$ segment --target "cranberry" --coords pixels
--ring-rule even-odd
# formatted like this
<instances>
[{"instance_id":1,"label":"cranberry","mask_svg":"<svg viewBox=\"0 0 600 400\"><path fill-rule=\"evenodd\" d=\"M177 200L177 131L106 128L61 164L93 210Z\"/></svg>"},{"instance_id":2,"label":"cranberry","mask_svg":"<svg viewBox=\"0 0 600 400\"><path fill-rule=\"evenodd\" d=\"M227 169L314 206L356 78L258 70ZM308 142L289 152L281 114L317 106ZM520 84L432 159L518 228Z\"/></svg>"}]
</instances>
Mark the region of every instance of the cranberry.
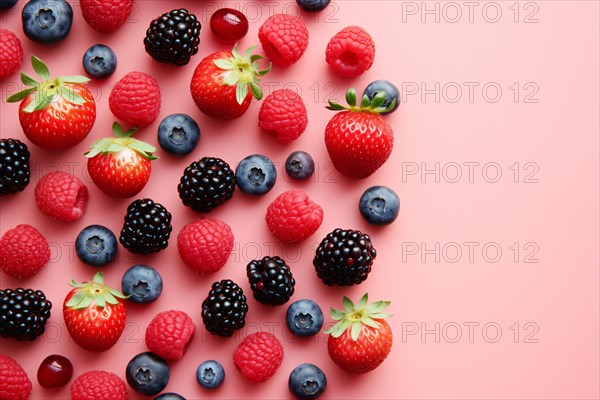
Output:
<instances>
[{"instance_id":1,"label":"cranberry","mask_svg":"<svg viewBox=\"0 0 600 400\"><path fill-rule=\"evenodd\" d=\"M249 26L247 17L241 12L237 10L229 8L221 8L213 13L210 20L210 27L214 35L221 40L229 42L234 42L239 40L247 34Z\"/></svg>"},{"instance_id":2,"label":"cranberry","mask_svg":"<svg viewBox=\"0 0 600 400\"><path fill-rule=\"evenodd\" d=\"M65 386L69 382L73 375L73 367L71 362L64 356L54 354L47 357L41 363L37 373L37 378L40 385L45 388L57 388Z\"/></svg>"}]
</instances>

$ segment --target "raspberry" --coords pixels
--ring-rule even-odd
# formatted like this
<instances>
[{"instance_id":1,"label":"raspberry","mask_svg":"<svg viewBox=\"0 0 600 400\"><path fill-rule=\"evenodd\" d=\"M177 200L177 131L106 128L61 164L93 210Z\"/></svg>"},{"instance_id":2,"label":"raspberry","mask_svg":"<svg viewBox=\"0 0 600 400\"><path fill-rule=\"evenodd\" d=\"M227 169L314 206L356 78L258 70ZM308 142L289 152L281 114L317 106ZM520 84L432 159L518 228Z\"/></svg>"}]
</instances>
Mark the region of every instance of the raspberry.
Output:
<instances>
[{"instance_id":1,"label":"raspberry","mask_svg":"<svg viewBox=\"0 0 600 400\"><path fill-rule=\"evenodd\" d=\"M291 243L303 240L314 234L321 224L323 219L323 210L319 205L312 201L304 191L299 189L295 189L283 193L276 198L268 207L265 219L269 229L279 240Z\"/></svg>"},{"instance_id":2,"label":"raspberry","mask_svg":"<svg viewBox=\"0 0 600 400\"><path fill-rule=\"evenodd\" d=\"M153 123L159 115L161 106L161 98L160 89L157 80L153 77L145 73L133 71L129 73L116 83L109 96L109 105L111 110L115 117L135 127L144 127Z\"/></svg>"},{"instance_id":3,"label":"raspberry","mask_svg":"<svg viewBox=\"0 0 600 400\"><path fill-rule=\"evenodd\" d=\"M253 382L264 382L274 375L282 362L284 354L282 345L279 341L273 334L266 332L257 332L247 336L238 346L233 355L234 364L244 377Z\"/></svg>"},{"instance_id":4,"label":"raspberry","mask_svg":"<svg viewBox=\"0 0 600 400\"><path fill-rule=\"evenodd\" d=\"M27 374L18 362L4 354L0 354L0 399L7 400L25 400L29 398L32 390L32 384Z\"/></svg>"},{"instance_id":5,"label":"raspberry","mask_svg":"<svg viewBox=\"0 0 600 400\"><path fill-rule=\"evenodd\" d=\"M80 4L83 16L87 23L93 28L99 31L106 32L111 32L115 31L124 24L132 12L134 4L134 0L80 0Z\"/></svg>"},{"instance_id":6,"label":"raspberry","mask_svg":"<svg viewBox=\"0 0 600 400\"><path fill-rule=\"evenodd\" d=\"M89 196L87 186L78 178L63 171L55 171L48 174L41 178L37 184L35 190L35 199L37 206L41 212L57 220L68 222L73 221L81 217L85 212Z\"/></svg>"},{"instance_id":7,"label":"raspberry","mask_svg":"<svg viewBox=\"0 0 600 400\"><path fill-rule=\"evenodd\" d=\"M308 123L307 112L305 105L300 96L292 90L288 89L279 89L270 94L262 103L259 114L259 127L270 133L275 134L278 140L283 143L290 143L301 135L306 129Z\"/></svg>"},{"instance_id":8,"label":"raspberry","mask_svg":"<svg viewBox=\"0 0 600 400\"><path fill-rule=\"evenodd\" d=\"M128 400L128 394L126 386L122 379L112 372L100 371L90 371L82 374L73 381L70 388L71 400L96 400L100 399L121 400Z\"/></svg>"},{"instance_id":9,"label":"raspberry","mask_svg":"<svg viewBox=\"0 0 600 400\"><path fill-rule=\"evenodd\" d=\"M12 229L6 231L0 240L0 268L7 274L15 278L22 279L26 279L31 277L38 273L48 262L50 258L50 249L46 238L35 228L29 225L21 224Z\"/></svg>"},{"instance_id":10,"label":"raspberry","mask_svg":"<svg viewBox=\"0 0 600 400\"><path fill-rule=\"evenodd\" d=\"M0 29L0 80L8 77L19 70L24 56L20 40L18 38L14 33L6 29Z\"/></svg>"},{"instance_id":11,"label":"raspberry","mask_svg":"<svg viewBox=\"0 0 600 400\"><path fill-rule=\"evenodd\" d=\"M334 72L343 77L356 77L362 74L371 67L374 61L375 53L375 44L370 35L362 28L355 26L350 26L343 29L330 39L326 49L326 61L330 66Z\"/></svg>"},{"instance_id":12,"label":"raspberry","mask_svg":"<svg viewBox=\"0 0 600 400\"><path fill-rule=\"evenodd\" d=\"M173 360L178 360L183 357L192 338L196 330L196 326L190 317L184 311L171 310L167 311L163 311L153 318L146 330L145 337L145 341L148 349L163 358Z\"/></svg>"},{"instance_id":13,"label":"raspberry","mask_svg":"<svg viewBox=\"0 0 600 400\"><path fill-rule=\"evenodd\" d=\"M283 66L289 66L297 62L305 52L308 45L309 34L304 22L298 17L286 14L275 14L268 18L259 29L259 37L264 51L270 60L275 64Z\"/></svg>"},{"instance_id":14,"label":"raspberry","mask_svg":"<svg viewBox=\"0 0 600 400\"><path fill-rule=\"evenodd\" d=\"M194 270L199 273L212 273L221 269L225 264L230 255L231 251L233 247L234 239L231 229L227 224L219 220L213 219L201 219L190 223L184 226L178 234L177 243L179 254L185 264Z\"/></svg>"}]
</instances>

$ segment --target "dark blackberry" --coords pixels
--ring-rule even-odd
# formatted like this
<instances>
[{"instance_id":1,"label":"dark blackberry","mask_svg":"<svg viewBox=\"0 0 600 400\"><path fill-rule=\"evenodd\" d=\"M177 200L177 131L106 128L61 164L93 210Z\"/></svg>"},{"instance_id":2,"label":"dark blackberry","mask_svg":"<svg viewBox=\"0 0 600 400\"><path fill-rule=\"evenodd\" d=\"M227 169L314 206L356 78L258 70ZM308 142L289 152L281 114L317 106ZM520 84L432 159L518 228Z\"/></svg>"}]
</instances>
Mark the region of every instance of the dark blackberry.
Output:
<instances>
[{"instance_id":1,"label":"dark blackberry","mask_svg":"<svg viewBox=\"0 0 600 400\"><path fill-rule=\"evenodd\" d=\"M186 168L180 180L178 187L179 196L182 200L184 205L190 207L197 212L208 212L230 200L235 192L236 182L234 173L226 162L219 158L205 157L200 160L192 163Z\"/></svg>"},{"instance_id":2,"label":"dark blackberry","mask_svg":"<svg viewBox=\"0 0 600 400\"><path fill-rule=\"evenodd\" d=\"M161 251L167 247L172 229L171 222L171 215L164 206L151 200L146 198L133 201L129 206L127 210L127 214L124 219L124 224L119 239L121 244L131 252L139 254L147 254Z\"/></svg>"},{"instance_id":3,"label":"dark blackberry","mask_svg":"<svg viewBox=\"0 0 600 400\"><path fill-rule=\"evenodd\" d=\"M198 53L198 47L200 40L200 35L201 25L196 16L190 13L185 9L174 9L152 21L146 32L144 43L146 51L154 59L162 63L166 63L181 66L188 64L190 57Z\"/></svg>"},{"instance_id":4,"label":"dark blackberry","mask_svg":"<svg viewBox=\"0 0 600 400\"><path fill-rule=\"evenodd\" d=\"M206 328L210 333L223 337L231 337L235 331L245 326L245 318L248 308L245 296L242 289L235 283L228 279L213 283L213 284L208 296L202 303L202 316L203 322Z\"/></svg>"},{"instance_id":5,"label":"dark blackberry","mask_svg":"<svg viewBox=\"0 0 600 400\"><path fill-rule=\"evenodd\" d=\"M29 161L30 157L30 153L26 144L16 139L0 139L0 195L6 195L19 192L25 189L28 185L30 181L30 166Z\"/></svg>"},{"instance_id":6,"label":"dark blackberry","mask_svg":"<svg viewBox=\"0 0 600 400\"><path fill-rule=\"evenodd\" d=\"M254 297L257 301L263 304L272 306L285 304L290 299L294 292L295 281L289 267L281 257L270 257L266 256L260 260L253 260L247 266L247 274Z\"/></svg>"},{"instance_id":7,"label":"dark blackberry","mask_svg":"<svg viewBox=\"0 0 600 400\"><path fill-rule=\"evenodd\" d=\"M4 338L12 337L19 341L32 341L44 333L47 320L50 318L51 314L52 303L46 299L45 295L42 291L38 290L18 288L19 289L0 289L0 336Z\"/></svg>"},{"instance_id":8,"label":"dark blackberry","mask_svg":"<svg viewBox=\"0 0 600 400\"><path fill-rule=\"evenodd\" d=\"M362 283L367 278L376 255L376 251L371 242L369 235L363 233L357 230L350 230L335 229L322 240L316 251L313 263L319 278L327 285L349 286Z\"/></svg>"}]
</instances>

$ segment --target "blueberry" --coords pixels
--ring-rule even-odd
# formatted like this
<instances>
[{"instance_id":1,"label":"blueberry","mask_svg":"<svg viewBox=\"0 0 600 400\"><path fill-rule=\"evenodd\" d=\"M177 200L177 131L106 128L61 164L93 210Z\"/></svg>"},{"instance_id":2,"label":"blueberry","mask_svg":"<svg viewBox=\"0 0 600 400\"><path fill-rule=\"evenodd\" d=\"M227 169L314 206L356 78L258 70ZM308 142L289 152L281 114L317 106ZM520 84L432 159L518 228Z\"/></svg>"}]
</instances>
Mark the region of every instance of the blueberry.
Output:
<instances>
[{"instance_id":1,"label":"blueberry","mask_svg":"<svg viewBox=\"0 0 600 400\"><path fill-rule=\"evenodd\" d=\"M137 355L130 360L126 368L126 379L131 388L145 395L155 395L162 391L168 384L170 376L170 370L168 365L164 359L151 352L144 352Z\"/></svg>"},{"instance_id":2,"label":"blueberry","mask_svg":"<svg viewBox=\"0 0 600 400\"><path fill-rule=\"evenodd\" d=\"M44 44L48 44L55 43L67 37L71 29L73 18L72 6L64 0L31 0L25 6L22 11L22 15L23 29L26 36L33 41Z\"/></svg>"},{"instance_id":3,"label":"blueberry","mask_svg":"<svg viewBox=\"0 0 600 400\"><path fill-rule=\"evenodd\" d=\"M185 114L172 114L162 120L158 129L158 141L162 149L171 154L179 156L190 154L195 149L199 142L201 134L199 126L193 118Z\"/></svg>"},{"instance_id":4,"label":"blueberry","mask_svg":"<svg viewBox=\"0 0 600 400\"><path fill-rule=\"evenodd\" d=\"M316 399L322 395L326 389L327 385L327 378L320 368L313 364L305 363L297 366L290 374L288 384L290 392L298 399Z\"/></svg>"},{"instance_id":5,"label":"blueberry","mask_svg":"<svg viewBox=\"0 0 600 400\"><path fill-rule=\"evenodd\" d=\"M289 177L296 180L304 180L310 178L313 174L315 169L315 165L311 155L306 152L302 151L295 151L289 155L286 161L285 166L286 171Z\"/></svg>"},{"instance_id":6,"label":"blueberry","mask_svg":"<svg viewBox=\"0 0 600 400\"><path fill-rule=\"evenodd\" d=\"M200 364L197 370L196 375L197 380L199 384L203 387L210 389L214 389L219 387L223 382L225 378L225 372L222 366L219 362L212 360L208 360Z\"/></svg>"},{"instance_id":7,"label":"blueberry","mask_svg":"<svg viewBox=\"0 0 600 400\"><path fill-rule=\"evenodd\" d=\"M163 284L160 274L154 269L145 265L137 265L128 269L123 275L121 285L123 293L128 296L130 301L137 303L149 303L154 301L161 295Z\"/></svg>"},{"instance_id":8,"label":"blueberry","mask_svg":"<svg viewBox=\"0 0 600 400\"><path fill-rule=\"evenodd\" d=\"M364 91L363 98L366 94L371 101L378 92L386 92L386 97L383 106L387 108L392 102L395 98L396 102L395 105L391 111L380 114L385 115L395 112L394 111L398 108L400 103L399 92L398 88L390 82L385 80L378 80L369 84Z\"/></svg>"},{"instance_id":9,"label":"blueberry","mask_svg":"<svg viewBox=\"0 0 600 400\"><path fill-rule=\"evenodd\" d=\"M85 53L83 57L83 68L90 77L97 79L104 79L112 75L115 71L117 67L117 59L115 54L111 48L102 44L97 44L90 47Z\"/></svg>"},{"instance_id":10,"label":"blueberry","mask_svg":"<svg viewBox=\"0 0 600 400\"><path fill-rule=\"evenodd\" d=\"M288 308L286 315L286 323L290 331L297 336L311 336L317 334L322 328L324 319L322 311L318 305L318 304L311 300L305 299L293 302Z\"/></svg>"},{"instance_id":11,"label":"blueberry","mask_svg":"<svg viewBox=\"0 0 600 400\"><path fill-rule=\"evenodd\" d=\"M329 4L331 0L296 0L297 3L303 10L308 11L320 11L326 8Z\"/></svg>"},{"instance_id":12,"label":"blueberry","mask_svg":"<svg viewBox=\"0 0 600 400\"><path fill-rule=\"evenodd\" d=\"M395 221L399 213L400 205L400 201L398 196L394 191L387 187L383 186L374 186L367 189L360 198L359 205L359 209L361 214L366 221L375 225L388 225Z\"/></svg>"},{"instance_id":13,"label":"blueberry","mask_svg":"<svg viewBox=\"0 0 600 400\"><path fill-rule=\"evenodd\" d=\"M12 8L17 2L19 0L0 0L0 9L4 10Z\"/></svg>"},{"instance_id":14,"label":"blueberry","mask_svg":"<svg viewBox=\"0 0 600 400\"><path fill-rule=\"evenodd\" d=\"M105 265L111 262L115 259L117 251L117 239L111 230L101 225L90 225L83 229L77 236L75 246L76 254L81 261L91 266L100 267Z\"/></svg>"},{"instance_id":15,"label":"blueberry","mask_svg":"<svg viewBox=\"0 0 600 400\"><path fill-rule=\"evenodd\" d=\"M170 393L164 393L154 398L153 400L187 400L184 397L176 393L168 392Z\"/></svg>"},{"instance_id":16,"label":"blueberry","mask_svg":"<svg viewBox=\"0 0 600 400\"><path fill-rule=\"evenodd\" d=\"M254 154L243 159L237 166L235 174L237 183L240 189L247 194L256 195L262 195L270 191L276 182L277 174L274 164L270 159L262 155Z\"/></svg>"}]
</instances>

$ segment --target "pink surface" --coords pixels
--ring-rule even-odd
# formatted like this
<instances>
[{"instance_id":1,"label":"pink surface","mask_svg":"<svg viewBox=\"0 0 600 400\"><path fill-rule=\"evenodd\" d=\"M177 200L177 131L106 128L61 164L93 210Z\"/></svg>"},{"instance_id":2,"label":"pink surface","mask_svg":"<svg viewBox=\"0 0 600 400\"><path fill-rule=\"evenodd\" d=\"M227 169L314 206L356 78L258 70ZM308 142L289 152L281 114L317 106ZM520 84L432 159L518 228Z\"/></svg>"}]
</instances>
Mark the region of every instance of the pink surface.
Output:
<instances>
[{"instance_id":1,"label":"pink surface","mask_svg":"<svg viewBox=\"0 0 600 400\"><path fill-rule=\"evenodd\" d=\"M32 52L47 62L55 75L83 73L80 60L86 48L98 42L110 45L119 57L118 71L106 81L90 84L98 104L98 119L90 137L78 147L62 153L45 152L31 145L33 181L24 193L1 199L1 232L23 222L39 227L52 244L52 261L38 276L22 283L1 275L2 287L24 286L43 289L55 305L46 335L32 344L1 340L2 351L18 359L34 381L33 399L68 398L68 389L48 392L34 382L38 364L50 353L63 353L75 363L76 375L91 369L111 370L124 378L125 363L144 349L144 330L153 316L164 309L181 309L191 315L200 329L183 360L171 363L172 375L168 388L189 398L288 398L287 374L300 362L316 362L328 376L329 386L324 398L423 399L443 398L586 399L599 398L599 283L598 260L599 5L596 1L480 2L337 1L318 15L303 14L312 38L305 56L292 68L275 68L262 84L266 93L285 86L300 90L310 112L308 131L292 145L281 145L257 128L258 103L253 104L247 114L234 122L219 122L206 117L195 108L188 87L193 70L202 57L225 46L209 33L208 18L216 8L227 5L242 9L251 21L249 34L241 42L242 49L258 43L257 28L273 12L299 13L294 2L252 1L139 1L131 21L113 35L95 33L84 21L75 1L75 23L70 37L58 46L44 47L27 40L21 30L19 13L23 3L1 15L2 26L19 33L27 58ZM109 134L113 118L107 106L110 87L131 69L147 72L158 78L163 96L161 116L183 111L196 118L204 134L194 155L179 160L161 152L148 186L141 194L164 204L173 214L173 237L167 250L150 257L135 256L120 247L117 262L105 269L107 282L118 287L125 268L141 262L158 268L166 283L162 297L148 307L129 305L128 323L122 338L112 350L101 354L88 353L70 341L60 314L68 279L89 280L95 271L77 260L72 243L81 227L100 222L118 233L129 201L106 198L88 178L82 153L92 140ZM251 295L244 268L250 259L266 255L281 255L290 263L298 283L294 299L313 298L325 309L339 305L344 293L355 299L368 290L372 299L390 299L395 342L389 358L378 370L360 377L347 376L328 359L324 334L308 340L294 339L284 327L285 307L267 309L251 299L246 329L229 340L221 340L205 333L200 316L201 303L213 281L231 277ZM198 217L179 201L175 187L185 166L204 155L219 156L233 164L255 151L270 156L278 165L279 179L273 191L258 200L237 192L232 201L210 214L231 225L237 243L225 269L209 277L196 277L180 262L174 237L184 224ZM371 178L359 182L336 175L323 144L323 130L332 113L323 108L328 97L341 98L349 85L360 91L371 81L382 78L394 81L403 92L400 110L388 118L395 130L396 146L389 162ZM371 234L378 254L372 274L363 285L346 289L324 287L310 265L316 244L335 227L358 228ZM141 42L149 20L174 7L188 7L203 23L200 51L188 66L179 68L152 63ZM299 246L282 246L269 233L263 220L266 207L281 191L301 186L325 209L325 220L316 234ZM37 210L32 196L35 183L45 172L58 169L73 173L86 181L92 195L86 215L70 224L51 221ZM371 33L377 45L376 63L368 73L354 80L341 79L329 72L323 58L327 40L346 25L361 25ZM286 354L282 367L272 379L260 385L248 383L236 371L230 356L243 335L258 330L272 330L283 342ZM389 185L401 195L402 209L396 224L386 228L368 227L357 211L358 198L366 187L377 184ZM301 184L291 183L281 167L290 152L298 149L310 151L319 164L314 180ZM222 389L208 393L196 384L194 371L200 362L211 357L222 362L228 374ZM1 103L1 136L25 139L17 121L17 105ZM1 82L2 99L16 91L19 84L16 76ZM139 137L156 145L157 122L140 131Z\"/></svg>"}]
</instances>

